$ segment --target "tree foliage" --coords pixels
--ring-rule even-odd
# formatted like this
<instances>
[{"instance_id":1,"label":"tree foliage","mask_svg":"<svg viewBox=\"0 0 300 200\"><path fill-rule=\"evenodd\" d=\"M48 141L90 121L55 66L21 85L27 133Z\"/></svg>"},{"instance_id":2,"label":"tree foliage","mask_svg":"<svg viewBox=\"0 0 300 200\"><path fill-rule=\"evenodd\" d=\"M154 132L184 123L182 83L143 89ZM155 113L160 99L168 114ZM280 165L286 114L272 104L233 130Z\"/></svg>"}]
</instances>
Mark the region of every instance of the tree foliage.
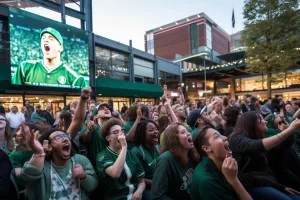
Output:
<instances>
[{"instance_id":1,"label":"tree foliage","mask_svg":"<svg viewBox=\"0 0 300 200\"><path fill-rule=\"evenodd\" d=\"M290 67L295 66L298 61L300 61L300 51L296 49L300 48L300 17L299 4L298 0L245 0L244 11L243 11L245 22L245 30L242 37L244 44L247 48L246 50L247 60L247 70L254 73L267 74L268 96L271 96L271 83L273 78L280 73L286 73Z\"/></svg>"}]
</instances>

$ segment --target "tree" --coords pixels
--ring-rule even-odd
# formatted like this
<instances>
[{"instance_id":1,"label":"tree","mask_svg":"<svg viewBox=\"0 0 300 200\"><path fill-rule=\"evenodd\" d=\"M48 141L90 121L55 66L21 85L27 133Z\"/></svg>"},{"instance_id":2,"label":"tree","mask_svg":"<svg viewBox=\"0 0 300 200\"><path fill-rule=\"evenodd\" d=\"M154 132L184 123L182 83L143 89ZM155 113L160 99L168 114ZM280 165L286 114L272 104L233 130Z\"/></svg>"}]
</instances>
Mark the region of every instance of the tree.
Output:
<instances>
[{"instance_id":1,"label":"tree","mask_svg":"<svg viewBox=\"0 0 300 200\"><path fill-rule=\"evenodd\" d=\"M247 60L247 66L246 70L253 73L267 74L267 96L271 98L271 90L272 78L274 79L277 75L288 72L289 68L295 66L298 61L300 61L300 53L299 49L300 45L300 17L298 0L245 0L244 11L243 11L245 22L245 30L242 36L242 40L247 48L246 50Z\"/></svg>"}]
</instances>

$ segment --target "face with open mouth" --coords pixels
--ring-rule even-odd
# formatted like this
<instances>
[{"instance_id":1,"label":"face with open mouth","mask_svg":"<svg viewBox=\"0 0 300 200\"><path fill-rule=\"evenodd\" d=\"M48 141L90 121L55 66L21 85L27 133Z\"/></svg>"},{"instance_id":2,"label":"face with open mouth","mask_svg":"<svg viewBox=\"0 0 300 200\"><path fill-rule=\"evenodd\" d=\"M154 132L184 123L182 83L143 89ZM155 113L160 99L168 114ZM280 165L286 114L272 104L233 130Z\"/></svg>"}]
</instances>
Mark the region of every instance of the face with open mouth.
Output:
<instances>
[{"instance_id":1,"label":"face with open mouth","mask_svg":"<svg viewBox=\"0 0 300 200\"><path fill-rule=\"evenodd\" d=\"M192 136L184 126L180 125L178 127L178 132L179 142L181 146L185 149L189 150L193 148L194 146L192 139Z\"/></svg>"},{"instance_id":2,"label":"face with open mouth","mask_svg":"<svg viewBox=\"0 0 300 200\"><path fill-rule=\"evenodd\" d=\"M149 143L149 146L153 146L157 144L158 144L159 137L159 133L158 129L156 125L150 122L150 123L147 124L146 131L146 140L148 145Z\"/></svg>"},{"instance_id":3,"label":"face with open mouth","mask_svg":"<svg viewBox=\"0 0 300 200\"><path fill-rule=\"evenodd\" d=\"M110 109L105 106L100 106L98 110L98 115L100 119L102 119L109 118L107 119L111 118L112 115Z\"/></svg>"},{"instance_id":4,"label":"face with open mouth","mask_svg":"<svg viewBox=\"0 0 300 200\"><path fill-rule=\"evenodd\" d=\"M62 47L55 37L48 33L44 33L41 39L41 48L45 58L50 59L52 59L56 57L61 53L63 49Z\"/></svg>"},{"instance_id":5,"label":"face with open mouth","mask_svg":"<svg viewBox=\"0 0 300 200\"><path fill-rule=\"evenodd\" d=\"M226 157L230 157L232 156L232 152L229 147L229 143L226 136L223 136L217 131L215 129L209 128L205 137L208 139L208 145L203 145L207 147L202 147L208 154L212 154L218 159L223 161Z\"/></svg>"},{"instance_id":6,"label":"face with open mouth","mask_svg":"<svg viewBox=\"0 0 300 200\"><path fill-rule=\"evenodd\" d=\"M53 155L54 153L56 157L63 160L67 160L70 158L71 150L71 146L70 135L60 131L55 131L57 132L53 132L49 137L49 143L52 149Z\"/></svg>"}]
</instances>

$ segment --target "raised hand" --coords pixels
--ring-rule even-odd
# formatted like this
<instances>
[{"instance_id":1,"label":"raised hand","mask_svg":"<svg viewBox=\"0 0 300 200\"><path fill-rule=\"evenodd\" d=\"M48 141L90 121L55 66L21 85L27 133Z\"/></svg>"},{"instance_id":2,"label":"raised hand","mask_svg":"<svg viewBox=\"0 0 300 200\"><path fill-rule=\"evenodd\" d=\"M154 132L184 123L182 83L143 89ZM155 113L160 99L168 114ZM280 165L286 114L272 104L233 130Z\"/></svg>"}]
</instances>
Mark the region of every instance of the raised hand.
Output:
<instances>
[{"instance_id":1,"label":"raised hand","mask_svg":"<svg viewBox=\"0 0 300 200\"><path fill-rule=\"evenodd\" d=\"M229 157L225 159L222 165L222 172L229 183L231 183L236 179L237 179L238 170L238 166L237 163L235 159L231 157Z\"/></svg>"},{"instance_id":2,"label":"raised hand","mask_svg":"<svg viewBox=\"0 0 300 200\"><path fill-rule=\"evenodd\" d=\"M118 137L118 141L119 141L122 147L123 148L127 148L127 144L125 135L123 134L125 133L120 133Z\"/></svg>"},{"instance_id":3,"label":"raised hand","mask_svg":"<svg viewBox=\"0 0 300 200\"><path fill-rule=\"evenodd\" d=\"M23 124L22 123L21 128L23 133L25 133L25 134L29 140L29 145L32 150L33 150L34 154L43 154L44 152L44 150L42 144L38 141L39 131L34 132L30 132L30 128L27 126Z\"/></svg>"},{"instance_id":4,"label":"raised hand","mask_svg":"<svg viewBox=\"0 0 300 200\"><path fill-rule=\"evenodd\" d=\"M86 173L85 172L80 164L74 164L72 167L72 177L76 179L77 178L81 178L81 179L85 177L86 177Z\"/></svg>"},{"instance_id":5,"label":"raised hand","mask_svg":"<svg viewBox=\"0 0 300 200\"><path fill-rule=\"evenodd\" d=\"M300 127L300 121L297 117L290 125L289 128L293 130L294 131L299 129Z\"/></svg>"},{"instance_id":6,"label":"raised hand","mask_svg":"<svg viewBox=\"0 0 300 200\"><path fill-rule=\"evenodd\" d=\"M87 126L87 128L90 134L92 132L96 129L96 124L92 121L88 121Z\"/></svg>"},{"instance_id":7,"label":"raised hand","mask_svg":"<svg viewBox=\"0 0 300 200\"><path fill-rule=\"evenodd\" d=\"M92 91L91 87L84 87L86 88L82 88L81 93L81 99L86 101L89 100L89 99L91 95Z\"/></svg>"},{"instance_id":8,"label":"raised hand","mask_svg":"<svg viewBox=\"0 0 300 200\"><path fill-rule=\"evenodd\" d=\"M142 118L143 116L141 110L141 106L139 103L138 106L136 113L137 111L137 116L138 118Z\"/></svg>"}]
</instances>

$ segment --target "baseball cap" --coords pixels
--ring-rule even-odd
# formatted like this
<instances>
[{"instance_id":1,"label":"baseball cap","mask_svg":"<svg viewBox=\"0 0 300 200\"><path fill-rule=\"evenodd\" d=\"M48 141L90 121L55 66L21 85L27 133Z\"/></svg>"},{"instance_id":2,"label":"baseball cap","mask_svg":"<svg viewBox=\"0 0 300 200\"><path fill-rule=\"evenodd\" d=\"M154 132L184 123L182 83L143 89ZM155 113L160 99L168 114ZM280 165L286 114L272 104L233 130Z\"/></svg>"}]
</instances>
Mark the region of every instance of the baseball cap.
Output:
<instances>
[{"instance_id":1,"label":"baseball cap","mask_svg":"<svg viewBox=\"0 0 300 200\"><path fill-rule=\"evenodd\" d=\"M252 95L250 94L245 94L244 96L248 97L252 97Z\"/></svg>"},{"instance_id":2,"label":"baseball cap","mask_svg":"<svg viewBox=\"0 0 300 200\"><path fill-rule=\"evenodd\" d=\"M43 30L42 31L40 34L40 38L41 36L42 38L43 34L48 33L55 37L62 47L63 45L63 39L61 35L56 29L49 27L47 28L46 28Z\"/></svg>"},{"instance_id":3,"label":"baseball cap","mask_svg":"<svg viewBox=\"0 0 300 200\"><path fill-rule=\"evenodd\" d=\"M42 105L38 104L37 103L36 108L41 108L41 106Z\"/></svg>"},{"instance_id":4,"label":"baseball cap","mask_svg":"<svg viewBox=\"0 0 300 200\"><path fill-rule=\"evenodd\" d=\"M194 128L195 125L197 120L201 115L200 113L201 111L200 109L197 109L190 111L189 115L187 117L186 121L188 125L192 128Z\"/></svg>"}]
</instances>

